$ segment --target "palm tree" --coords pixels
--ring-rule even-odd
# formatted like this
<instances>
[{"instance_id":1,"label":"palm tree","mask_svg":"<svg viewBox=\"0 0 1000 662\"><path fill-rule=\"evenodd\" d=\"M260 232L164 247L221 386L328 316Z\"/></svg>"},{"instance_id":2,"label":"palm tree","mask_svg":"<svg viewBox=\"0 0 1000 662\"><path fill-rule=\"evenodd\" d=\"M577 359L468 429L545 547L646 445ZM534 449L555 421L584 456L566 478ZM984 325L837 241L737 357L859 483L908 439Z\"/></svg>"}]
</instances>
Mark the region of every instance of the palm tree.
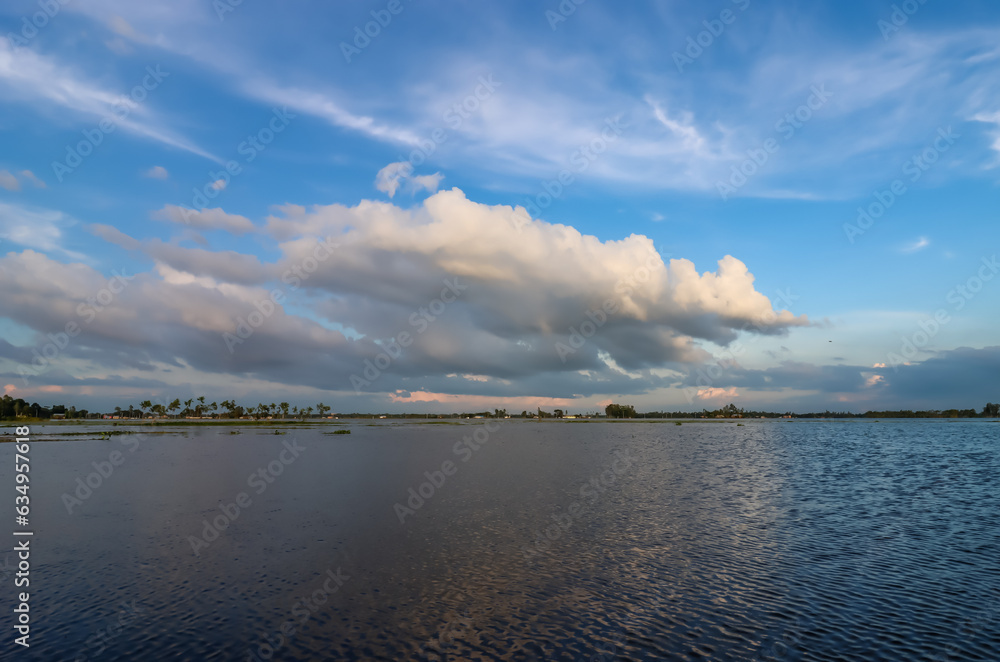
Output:
<instances>
[{"instance_id":1,"label":"palm tree","mask_svg":"<svg viewBox=\"0 0 1000 662\"><path fill-rule=\"evenodd\" d=\"M310 406L305 409L306 417L311 417L311 415L313 411L313 407L311 406Z\"/></svg>"},{"instance_id":2,"label":"palm tree","mask_svg":"<svg viewBox=\"0 0 1000 662\"><path fill-rule=\"evenodd\" d=\"M287 419L289 412L289 403L285 402L281 402L279 406L282 412L283 417Z\"/></svg>"},{"instance_id":3,"label":"palm tree","mask_svg":"<svg viewBox=\"0 0 1000 662\"><path fill-rule=\"evenodd\" d=\"M139 403L140 410L142 411L143 415L145 415L146 410L152 410L153 405L152 405L151 401L147 399Z\"/></svg>"}]
</instances>

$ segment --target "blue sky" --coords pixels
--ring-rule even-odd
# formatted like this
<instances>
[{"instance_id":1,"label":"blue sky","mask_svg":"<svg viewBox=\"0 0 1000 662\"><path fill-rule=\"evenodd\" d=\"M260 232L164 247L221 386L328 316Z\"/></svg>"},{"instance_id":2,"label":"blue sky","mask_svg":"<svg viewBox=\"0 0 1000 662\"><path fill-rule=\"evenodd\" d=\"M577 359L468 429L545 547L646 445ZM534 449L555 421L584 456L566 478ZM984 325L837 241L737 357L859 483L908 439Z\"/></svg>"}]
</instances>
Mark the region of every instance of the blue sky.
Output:
<instances>
[{"instance_id":1,"label":"blue sky","mask_svg":"<svg viewBox=\"0 0 1000 662\"><path fill-rule=\"evenodd\" d=\"M6 2L0 34L0 386L13 397L107 408L152 396L330 403L339 411L446 411L544 406L589 412L617 400L645 409L693 410L727 404L785 410L978 407L998 397L996 217L1000 153L1000 9L988 2L694 3L542 3L530 7L413 1L352 3L68 2ZM603 304L615 309L598 324Z\"/></svg>"}]
</instances>

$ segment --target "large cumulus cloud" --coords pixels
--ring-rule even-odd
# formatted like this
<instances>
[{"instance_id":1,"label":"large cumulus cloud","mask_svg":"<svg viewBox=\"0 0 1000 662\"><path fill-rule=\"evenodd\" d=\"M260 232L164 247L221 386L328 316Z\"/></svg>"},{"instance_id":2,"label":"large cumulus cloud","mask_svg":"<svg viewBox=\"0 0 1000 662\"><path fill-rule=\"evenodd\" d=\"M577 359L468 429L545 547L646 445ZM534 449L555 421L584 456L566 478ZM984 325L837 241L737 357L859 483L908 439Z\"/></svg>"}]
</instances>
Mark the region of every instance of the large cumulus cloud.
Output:
<instances>
[{"instance_id":1,"label":"large cumulus cloud","mask_svg":"<svg viewBox=\"0 0 1000 662\"><path fill-rule=\"evenodd\" d=\"M754 277L736 257L722 256L715 271L700 273L688 259L663 260L648 238L636 235L605 242L566 226L531 219L523 209L479 204L456 189L435 194L413 209L367 200L356 206L283 206L260 227L220 211L203 214L217 228L251 233L276 245L281 258L266 263L254 255L184 246L182 242L132 239L101 226L99 235L142 254L154 267L135 276L109 306L89 322L65 355L103 368L169 366L335 390L351 390L350 379L405 331L413 341L369 388L376 391L406 390L562 397L606 392L636 392L666 385L669 380L651 375L652 369L702 361L707 355L698 342L730 343L742 329L757 333L782 333L809 320L773 308L767 297L754 289ZM80 317L79 307L107 285L107 275L82 264L62 264L41 253L26 251L0 258L0 303L4 315L45 335ZM448 281L459 286L457 298L420 328L412 320L442 295ZM269 310L251 336L235 344L224 339L261 306ZM573 333L590 328L595 330L583 345ZM277 290L282 296L277 306L262 304Z\"/></svg>"}]
</instances>

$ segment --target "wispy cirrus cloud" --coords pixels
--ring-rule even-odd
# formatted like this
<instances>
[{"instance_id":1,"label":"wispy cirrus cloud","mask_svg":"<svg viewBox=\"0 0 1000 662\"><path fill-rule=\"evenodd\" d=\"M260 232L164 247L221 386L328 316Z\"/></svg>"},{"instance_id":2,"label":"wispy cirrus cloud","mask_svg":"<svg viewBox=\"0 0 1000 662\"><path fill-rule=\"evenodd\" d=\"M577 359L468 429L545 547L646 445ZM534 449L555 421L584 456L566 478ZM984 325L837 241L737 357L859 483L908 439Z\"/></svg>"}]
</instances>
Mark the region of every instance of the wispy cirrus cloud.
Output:
<instances>
[{"instance_id":1,"label":"wispy cirrus cloud","mask_svg":"<svg viewBox=\"0 0 1000 662\"><path fill-rule=\"evenodd\" d=\"M77 220L60 211L38 207L12 204L0 202L0 237L21 246L46 252L53 252L82 262L91 263L90 258L79 252L65 247L66 238L65 233L67 229L77 224Z\"/></svg>"},{"instance_id":2,"label":"wispy cirrus cloud","mask_svg":"<svg viewBox=\"0 0 1000 662\"><path fill-rule=\"evenodd\" d=\"M931 245L930 240L926 237L922 236L915 240L902 246L900 250L905 253L913 253L924 249Z\"/></svg>"},{"instance_id":3,"label":"wispy cirrus cloud","mask_svg":"<svg viewBox=\"0 0 1000 662\"><path fill-rule=\"evenodd\" d=\"M115 92L92 81L85 75L55 58L25 47L16 47L5 37L0 37L0 87L6 91L7 100L38 106L48 111L71 111L78 121L95 122L105 118L112 119L114 124L133 134L216 161L220 159L169 128L164 120L151 110L148 102L137 103L121 92ZM124 107L128 109L127 113L115 114L115 109ZM125 92L133 88L124 86ZM170 72L163 72L167 78Z\"/></svg>"},{"instance_id":4,"label":"wispy cirrus cloud","mask_svg":"<svg viewBox=\"0 0 1000 662\"><path fill-rule=\"evenodd\" d=\"M332 93L321 91L318 84L314 87L294 87L284 86L264 78L249 76L240 83L243 93L264 103L290 108L296 112L313 116L323 120L336 127L360 133L372 139L392 143L413 146L418 144L420 136L412 130L383 121L369 115L358 114L347 110Z\"/></svg>"}]
</instances>

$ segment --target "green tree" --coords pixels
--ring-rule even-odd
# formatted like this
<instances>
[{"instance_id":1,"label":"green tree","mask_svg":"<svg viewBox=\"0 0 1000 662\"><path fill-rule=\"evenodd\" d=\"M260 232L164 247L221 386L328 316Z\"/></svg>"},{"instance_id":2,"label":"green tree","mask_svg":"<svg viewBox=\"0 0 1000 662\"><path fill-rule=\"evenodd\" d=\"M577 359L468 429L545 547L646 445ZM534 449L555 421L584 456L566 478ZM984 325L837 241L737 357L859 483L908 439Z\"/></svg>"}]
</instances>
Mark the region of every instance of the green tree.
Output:
<instances>
[{"instance_id":1,"label":"green tree","mask_svg":"<svg viewBox=\"0 0 1000 662\"><path fill-rule=\"evenodd\" d=\"M608 418L636 418L636 413L633 405L608 404L605 409L605 413Z\"/></svg>"}]
</instances>

